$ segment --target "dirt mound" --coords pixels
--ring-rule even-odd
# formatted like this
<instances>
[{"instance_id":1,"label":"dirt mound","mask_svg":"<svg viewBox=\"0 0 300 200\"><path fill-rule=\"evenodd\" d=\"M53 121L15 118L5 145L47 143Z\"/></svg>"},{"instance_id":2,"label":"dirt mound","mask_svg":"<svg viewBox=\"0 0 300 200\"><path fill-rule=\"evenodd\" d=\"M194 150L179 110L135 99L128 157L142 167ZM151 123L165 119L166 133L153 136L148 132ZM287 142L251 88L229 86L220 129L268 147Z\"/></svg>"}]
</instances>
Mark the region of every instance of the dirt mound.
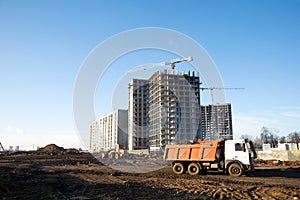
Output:
<instances>
[{"instance_id":1,"label":"dirt mound","mask_svg":"<svg viewBox=\"0 0 300 200\"><path fill-rule=\"evenodd\" d=\"M50 155L67 154L78 154L80 153L79 150L73 148L67 149L62 148L64 147L60 147L55 144L48 144L50 145L46 145L46 146L39 149L37 151L38 154L46 154Z\"/></svg>"},{"instance_id":2,"label":"dirt mound","mask_svg":"<svg viewBox=\"0 0 300 200\"><path fill-rule=\"evenodd\" d=\"M70 149L64 149L64 153L67 154L78 154L81 152L77 149L73 148L68 148Z\"/></svg>"},{"instance_id":3,"label":"dirt mound","mask_svg":"<svg viewBox=\"0 0 300 200\"><path fill-rule=\"evenodd\" d=\"M46 146L39 149L37 150L41 152L58 151L62 151L65 149L62 147L60 147L54 144L50 144L46 145Z\"/></svg>"}]
</instances>

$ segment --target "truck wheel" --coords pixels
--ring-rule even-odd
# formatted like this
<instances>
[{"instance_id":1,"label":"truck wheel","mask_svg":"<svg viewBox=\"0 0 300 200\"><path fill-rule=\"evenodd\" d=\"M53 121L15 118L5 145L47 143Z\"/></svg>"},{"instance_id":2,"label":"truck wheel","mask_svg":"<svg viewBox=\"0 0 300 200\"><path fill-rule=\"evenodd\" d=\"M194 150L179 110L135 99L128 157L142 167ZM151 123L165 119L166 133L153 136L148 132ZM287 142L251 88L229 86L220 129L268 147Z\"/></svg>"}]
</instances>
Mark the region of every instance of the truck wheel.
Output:
<instances>
[{"instance_id":1,"label":"truck wheel","mask_svg":"<svg viewBox=\"0 0 300 200\"><path fill-rule=\"evenodd\" d=\"M110 160L111 159L115 158L115 152L109 152L108 156Z\"/></svg>"},{"instance_id":2,"label":"truck wheel","mask_svg":"<svg viewBox=\"0 0 300 200\"><path fill-rule=\"evenodd\" d=\"M178 162L174 164L173 167L173 172L176 174L183 174L184 172L184 165L182 163Z\"/></svg>"},{"instance_id":3,"label":"truck wheel","mask_svg":"<svg viewBox=\"0 0 300 200\"><path fill-rule=\"evenodd\" d=\"M196 163L190 163L188 167L188 171L190 175L198 175L200 171L200 166Z\"/></svg>"},{"instance_id":4,"label":"truck wheel","mask_svg":"<svg viewBox=\"0 0 300 200\"><path fill-rule=\"evenodd\" d=\"M241 166L239 164L235 163L234 163L230 165L228 169L229 174L233 176L241 176L243 174L243 170Z\"/></svg>"},{"instance_id":5,"label":"truck wheel","mask_svg":"<svg viewBox=\"0 0 300 200\"><path fill-rule=\"evenodd\" d=\"M103 151L102 153L101 151L100 156L102 159L107 157L106 156L106 155Z\"/></svg>"}]
</instances>

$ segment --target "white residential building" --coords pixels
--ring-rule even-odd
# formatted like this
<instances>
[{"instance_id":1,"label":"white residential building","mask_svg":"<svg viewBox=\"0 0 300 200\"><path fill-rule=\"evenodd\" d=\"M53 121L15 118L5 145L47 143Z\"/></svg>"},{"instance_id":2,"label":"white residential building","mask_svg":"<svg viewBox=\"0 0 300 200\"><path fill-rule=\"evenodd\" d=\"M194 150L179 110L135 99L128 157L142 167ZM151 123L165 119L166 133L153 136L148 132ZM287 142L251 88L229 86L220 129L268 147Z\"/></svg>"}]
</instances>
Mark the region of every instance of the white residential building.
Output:
<instances>
[{"instance_id":1,"label":"white residential building","mask_svg":"<svg viewBox=\"0 0 300 200\"><path fill-rule=\"evenodd\" d=\"M127 110L119 110L112 112L96 120L90 125L90 152L94 152L105 151L112 149L114 149L119 145L123 146L123 148L127 148L128 138L127 134L128 130L128 120L127 118L128 114Z\"/></svg>"}]
</instances>

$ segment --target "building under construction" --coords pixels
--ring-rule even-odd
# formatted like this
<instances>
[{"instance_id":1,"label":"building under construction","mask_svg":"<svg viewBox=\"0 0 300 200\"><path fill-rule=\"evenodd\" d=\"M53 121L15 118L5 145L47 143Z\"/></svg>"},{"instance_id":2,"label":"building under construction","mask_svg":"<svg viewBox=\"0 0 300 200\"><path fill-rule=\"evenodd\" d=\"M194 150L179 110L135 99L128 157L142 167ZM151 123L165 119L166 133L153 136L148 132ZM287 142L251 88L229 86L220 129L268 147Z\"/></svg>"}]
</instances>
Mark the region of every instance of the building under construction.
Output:
<instances>
[{"instance_id":1,"label":"building under construction","mask_svg":"<svg viewBox=\"0 0 300 200\"><path fill-rule=\"evenodd\" d=\"M163 71L158 71L151 76L148 80L134 79L130 82L129 87L128 127L128 144L129 150L138 149L149 148L153 150L157 149L168 144L184 140L193 140L196 134L200 134L200 96L199 87L200 81L198 76L195 76L194 72L185 74L172 70L165 70Z\"/></svg>"},{"instance_id":2,"label":"building under construction","mask_svg":"<svg viewBox=\"0 0 300 200\"><path fill-rule=\"evenodd\" d=\"M149 85L150 98L149 105L150 107L149 112L150 124L149 141L150 149L156 150L155 149L165 146L166 144L177 143L186 140L193 140L197 133L200 133L200 96L199 87L200 81L198 76L195 76L194 72L185 74L176 72L173 70L165 70L163 71L159 71L152 75L149 80Z\"/></svg>"},{"instance_id":3,"label":"building under construction","mask_svg":"<svg viewBox=\"0 0 300 200\"><path fill-rule=\"evenodd\" d=\"M209 105L202 105L201 108L201 124L202 130L201 139L214 140L223 138L226 139L233 139L232 123L232 119L231 104L211 104Z\"/></svg>"}]
</instances>

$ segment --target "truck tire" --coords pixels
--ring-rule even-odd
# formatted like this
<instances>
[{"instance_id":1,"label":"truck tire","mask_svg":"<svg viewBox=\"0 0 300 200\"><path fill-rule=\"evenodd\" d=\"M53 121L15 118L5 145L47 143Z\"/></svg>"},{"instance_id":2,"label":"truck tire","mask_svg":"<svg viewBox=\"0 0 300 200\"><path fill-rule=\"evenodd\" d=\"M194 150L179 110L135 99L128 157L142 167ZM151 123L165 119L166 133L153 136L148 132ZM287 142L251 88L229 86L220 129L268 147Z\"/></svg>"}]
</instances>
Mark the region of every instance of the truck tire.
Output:
<instances>
[{"instance_id":1,"label":"truck tire","mask_svg":"<svg viewBox=\"0 0 300 200\"><path fill-rule=\"evenodd\" d=\"M201 169L199 165L196 163L190 163L188 167L188 171L190 175L198 175L199 174Z\"/></svg>"},{"instance_id":2,"label":"truck tire","mask_svg":"<svg viewBox=\"0 0 300 200\"><path fill-rule=\"evenodd\" d=\"M110 159L114 159L115 157L115 152L109 152L108 157Z\"/></svg>"},{"instance_id":3,"label":"truck tire","mask_svg":"<svg viewBox=\"0 0 300 200\"><path fill-rule=\"evenodd\" d=\"M178 162L174 163L173 167L173 171L174 173L180 175L178 174L183 174L184 172L184 165L182 163Z\"/></svg>"},{"instance_id":4,"label":"truck tire","mask_svg":"<svg viewBox=\"0 0 300 200\"><path fill-rule=\"evenodd\" d=\"M241 166L239 164L235 163L234 163L230 165L228 169L229 174L233 176L241 176L243 174L243 170Z\"/></svg>"},{"instance_id":5,"label":"truck tire","mask_svg":"<svg viewBox=\"0 0 300 200\"><path fill-rule=\"evenodd\" d=\"M105 152L101 152L100 154L100 158L102 158L103 159L107 157Z\"/></svg>"}]
</instances>

